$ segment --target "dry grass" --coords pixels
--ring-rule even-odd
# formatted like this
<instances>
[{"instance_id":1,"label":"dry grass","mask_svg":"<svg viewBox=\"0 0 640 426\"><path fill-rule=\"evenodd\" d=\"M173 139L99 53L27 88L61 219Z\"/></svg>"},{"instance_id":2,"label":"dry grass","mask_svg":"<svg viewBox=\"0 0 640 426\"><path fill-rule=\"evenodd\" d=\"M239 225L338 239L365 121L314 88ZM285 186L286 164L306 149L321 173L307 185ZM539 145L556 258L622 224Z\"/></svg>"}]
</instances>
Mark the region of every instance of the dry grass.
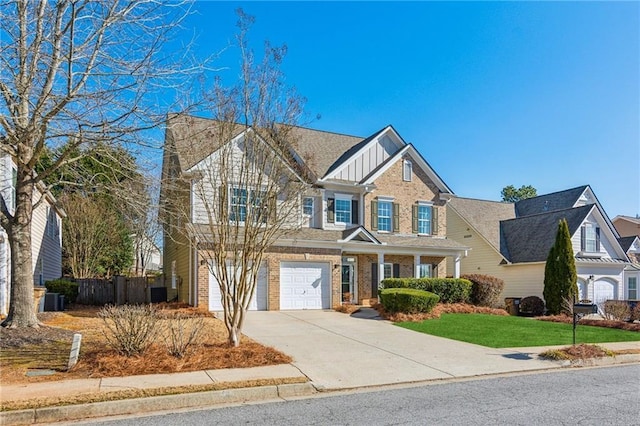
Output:
<instances>
[{"instance_id":1,"label":"dry grass","mask_svg":"<svg viewBox=\"0 0 640 426\"><path fill-rule=\"evenodd\" d=\"M160 340L140 356L127 357L120 355L108 347L103 333L104 323L97 315L99 309L94 307L77 307L70 311L39 314L39 319L49 327L33 330L27 330L27 334L12 339L14 347L2 350L0 357L0 380L4 383L26 383L55 380L167 373L226 368L240 368L290 363L290 357L272 348L261 345L244 337L240 346L234 349L227 344L227 333L224 324L209 313L182 306L163 306L161 325L177 314L202 317L205 324L197 343L184 358L177 358L170 355ZM83 335L79 362L72 370L64 371L68 359L72 336L75 331ZM57 370L55 374L49 376L25 377L27 370L34 368L45 368ZM34 335L43 335L35 343L25 337ZM3 345L6 335L12 331L2 330ZM48 331L51 336L46 337Z\"/></svg>"},{"instance_id":2,"label":"dry grass","mask_svg":"<svg viewBox=\"0 0 640 426\"><path fill-rule=\"evenodd\" d=\"M418 322L430 319L439 318L442 314L449 313L478 313L505 316L510 315L503 309L499 309L484 307L461 303L446 304L438 303L431 312L427 313L410 314L400 313L387 313L380 303L373 306L379 312L381 317L394 322Z\"/></svg>"},{"instance_id":3,"label":"dry grass","mask_svg":"<svg viewBox=\"0 0 640 426\"><path fill-rule=\"evenodd\" d=\"M560 349L554 349L541 353L540 356L544 358L556 360L566 360L589 359L615 356L619 352L614 352L596 345L580 344Z\"/></svg>"}]
</instances>

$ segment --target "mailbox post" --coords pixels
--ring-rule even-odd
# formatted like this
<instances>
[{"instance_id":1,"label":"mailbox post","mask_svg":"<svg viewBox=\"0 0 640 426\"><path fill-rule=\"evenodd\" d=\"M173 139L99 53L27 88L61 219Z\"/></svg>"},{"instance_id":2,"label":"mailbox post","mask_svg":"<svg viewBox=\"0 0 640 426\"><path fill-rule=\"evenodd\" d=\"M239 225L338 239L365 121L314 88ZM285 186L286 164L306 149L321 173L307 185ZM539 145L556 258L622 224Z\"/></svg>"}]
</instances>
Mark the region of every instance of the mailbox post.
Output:
<instances>
[{"instance_id":1,"label":"mailbox post","mask_svg":"<svg viewBox=\"0 0 640 426\"><path fill-rule=\"evenodd\" d=\"M593 314L597 313L597 305L593 304L585 304L577 303L573 305L573 344L575 347L576 341L576 331L577 323L580 318L585 315Z\"/></svg>"}]
</instances>

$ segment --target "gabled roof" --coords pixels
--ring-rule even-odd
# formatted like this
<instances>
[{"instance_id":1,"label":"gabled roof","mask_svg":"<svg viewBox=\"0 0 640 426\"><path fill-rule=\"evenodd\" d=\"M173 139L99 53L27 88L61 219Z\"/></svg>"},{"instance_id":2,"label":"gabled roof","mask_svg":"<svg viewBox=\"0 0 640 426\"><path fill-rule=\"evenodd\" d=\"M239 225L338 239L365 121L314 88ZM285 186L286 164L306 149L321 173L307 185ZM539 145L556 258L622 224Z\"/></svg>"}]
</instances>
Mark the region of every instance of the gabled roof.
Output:
<instances>
[{"instance_id":1,"label":"gabled roof","mask_svg":"<svg viewBox=\"0 0 640 426\"><path fill-rule=\"evenodd\" d=\"M515 218L515 208L513 203L508 203L456 197L451 197L447 205L457 212L460 217L465 221L500 254L500 221Z\"/></svg>"},{"instance_id":2,"label":"gabled roof","mask_svg":"<svg viewBox=\"0 0 640 426\"><path fill-rule=\"evenodd\" d=\"M541 262L545 261L555 241L559 220L566 219L568 224L570 235L574 235L590 213L595 209L595 205L591 204L580 207L571 208L500 221L501 245L501 254L512 263L533 262Z\"/></svg>"},{"instance_id":3,"label":"gabled roof","mask_svg":"<svg viewBox=\"0 0 640 426\"><path fill-rule=\"evenodd\" d=\"M640 237L638 236L631 236L627 237L624 237L618 238L618 242L626 254L629 250L634 244L635 242L639 247L640 245Z\"/></svg>"},{"instance_id":4,"label":"gabled roof","mask_svg":"<svg viewBox=\"0 0 640 426\"><path fill-rule=\"evenodd\" d=\"M574 207L582 195L589 187L587 184L582 186L539 196L521 200L515 203L516 214L519 217L543 213L558 210L562 210Z\"/></svg>"},{"instance_id":5,"label":"gabled roof","mask_svg":"<svg viewBox=\"0 0 640 426\"><path fill-rule=\"evenodd\" d=\"M223 144L233 139L249 129L246 125L225 123L212 119L192 116L184 114L172 114L167 117L166 140L167 147L174 150L179 163L180 169L184 171L189 169L214 152ZM316 177L322 177L333 167L340 163L347 152L351 152L353 147L363 142L363 138L316 130L295 126L280 125L276 128L286 129L291 142L291 149L297 156Z\"/></svg>"},{"instance_id":6,"label":"gabled roof","mask_svg":"<svg viewBox=\"0 0 640 426\"><path fill-rule=\"evenodd\" d=\"M339 243L353 241L357 241L368 242L379 245L382 244L376 237L362 226L360 226L354 229L350 229L343 231L343 238L340 240L338 240Z\"/></svg>"}]
</instances>

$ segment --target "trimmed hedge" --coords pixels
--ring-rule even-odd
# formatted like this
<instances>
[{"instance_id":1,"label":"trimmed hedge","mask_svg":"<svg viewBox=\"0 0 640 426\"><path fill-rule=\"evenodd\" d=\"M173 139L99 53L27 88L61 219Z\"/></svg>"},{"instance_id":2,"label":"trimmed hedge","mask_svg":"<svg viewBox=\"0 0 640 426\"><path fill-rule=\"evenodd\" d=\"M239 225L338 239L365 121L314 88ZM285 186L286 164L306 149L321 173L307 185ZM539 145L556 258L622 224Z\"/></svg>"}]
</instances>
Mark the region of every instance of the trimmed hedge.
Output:
<instances>
[{"instance_id":1,"label":"trimmed hedge","mask_svg":"<svg viewBox=\"0 0 640 426\"><path fill-rule=\"evenodd\" d=\"M390 313L396 313L398 312L410 314L415 313L428 313L434 308L440 299L437 295L426 291L408 288L390 288L379 291L379 294L381 303L386 311Z\"/></svg>"},{"instance_id":2,"label":"trimmed hedge","mask_svg":"<svg viewBox=\"0 0 640 426\"><path fill-rule=\"evenodd\" d=\"M500 296L504 288L504 281L494 276L481 274L468 274L461 277L472 282L471 302L475 305L480 306L495 307L500 304Z\"/></svg>"},{"instance_id":3,"label":"trimmed hedge","mask_svg":"<svg viewBox=\"0 0 640 426\"><path fill-rule=\"evenodd\" d=\"M426 291L438 295L441 303L469 303L471 298L472 284L469 280L464 279L444 278L390 278L382 280L381 284L381 288L387 289L394 288L408 288Z\"/></svg>"},{"instance_id":4,"label":"trimmed hedge","mask_svg":"<svg viewBox=\"0 0 640 426\"><path fill-rule=\"evenodd\" d=\"M62 279L58 279L45 282L45 286L48 292L53 293L58 293L64 295L66 303L75 303L78 296L78 284L74 282L68 280Z\"/></svg>"}]
</instances>

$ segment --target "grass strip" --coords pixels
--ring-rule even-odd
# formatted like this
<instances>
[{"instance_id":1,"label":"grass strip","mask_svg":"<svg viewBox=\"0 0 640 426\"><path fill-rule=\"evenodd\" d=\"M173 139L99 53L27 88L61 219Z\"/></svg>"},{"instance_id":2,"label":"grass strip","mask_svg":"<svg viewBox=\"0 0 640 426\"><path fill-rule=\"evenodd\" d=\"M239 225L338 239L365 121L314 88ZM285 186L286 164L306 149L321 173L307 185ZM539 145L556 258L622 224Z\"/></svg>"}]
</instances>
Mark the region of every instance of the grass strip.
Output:
<instances>
[{"instance_id":1,"label":"grass strip","mask_svg":"<svg viewBox=\"0 0 640 426\"><path fill-rule=\"evenodd\" d=\"M573 334L572 325L568 324L540 321L530 318L511 316L497 316L481 314L442 314L440 318L427 320L420 322L406 322L396 323L401 327L428 334L494 348L508 348L538 346L545 346L568 345L572 344ZM640 341L640 332L621 330L581 325L577 325L576 334L576 343L600 343L613 342Z\"/></svg>"}]
</instances>

